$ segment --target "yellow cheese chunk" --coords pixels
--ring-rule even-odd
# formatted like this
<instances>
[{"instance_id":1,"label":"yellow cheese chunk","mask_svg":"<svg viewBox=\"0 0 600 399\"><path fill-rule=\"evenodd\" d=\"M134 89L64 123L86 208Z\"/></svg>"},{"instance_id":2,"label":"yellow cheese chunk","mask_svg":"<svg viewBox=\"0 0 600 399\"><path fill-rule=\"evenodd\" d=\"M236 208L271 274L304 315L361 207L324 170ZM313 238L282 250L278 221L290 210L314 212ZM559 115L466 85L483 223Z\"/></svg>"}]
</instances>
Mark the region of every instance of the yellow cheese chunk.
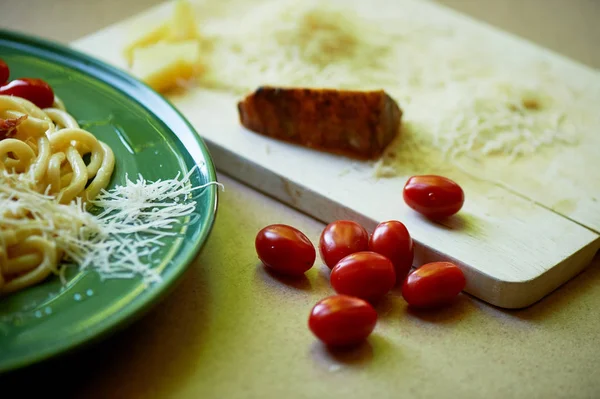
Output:
<instances>
[{"instance_id":1,"label":"yellow cheese chunk","mask_svg":"<svg viewBox=\"0 0 600 399\"><path fill-rule=\"evenodd\" d=\"M198 35L197 24L195 20L194 11L190 3L184 0L179 0L175 5L172 17L170 21L169 39L173 41L181 41L195 39L199 37Z\"/></svg>"},{"instance_id":2,"label":"yellow cheese chunk","mask_svg":"<svg viewBox=\"0 0 600 399\"><path fill-rule=\"evenodd\" d=\"M195 13L191 4L185 0L178 0L175 4L171 18L163 23L147 31L143 31L139 37L134 38L124 50L124 55L129 65L133 63L133 54L136 49L152 45L162 41L178 42L191 40L199 38L197 24L195 18Z\"/></svg>"},{"instance_id":3,"label":"yellow cheese chunk","mask_svg":"<svg viewBox=\"0 0 600 399\"><path fill-rule=\"evenodd\" d=\"M178 85L179 82L190 78L200 70L200 54L199 43L195 40L189 40L175 43L171 42L161 42L148 46L142 48L138 48L133 51L132 58L133 62L131 72L138 78L143 81L155 90L161 92L166 91Z\"/></svg>"},{"instance_id":4,"label":"yellow cheese chunk","mask_svg":"<svg viewBox=\"0 0 600 399\"><path fill-rule=\"evenodd\" d=\"M124 55L129 65L131 65L133 60L133 54L136 49L147 46L155 44L166 39L170 34L171 24L164 23L144 33L140 36L133 40L124 50Z\"/></svg>"}]
</instances>

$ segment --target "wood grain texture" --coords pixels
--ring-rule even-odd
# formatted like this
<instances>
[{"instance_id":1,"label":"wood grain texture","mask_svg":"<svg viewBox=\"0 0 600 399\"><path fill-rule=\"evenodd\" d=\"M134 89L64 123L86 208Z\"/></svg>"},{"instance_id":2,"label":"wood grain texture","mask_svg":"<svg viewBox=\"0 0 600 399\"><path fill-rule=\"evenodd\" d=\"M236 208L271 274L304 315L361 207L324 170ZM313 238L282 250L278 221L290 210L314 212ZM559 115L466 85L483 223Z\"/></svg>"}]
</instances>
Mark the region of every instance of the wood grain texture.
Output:
<instances>
[{"instance_id":1,"label":"wood grain texture","mask_svg":"<svg viewBox=\"0 0 600 399\"><path fill-rule=\"evenodd\" d=\"M220 170L325 222L345 217L360 220L371 228L380 220L401 219L408 227L417 244L415 265L432 260L453 260L463 268L469 280L466 291L497 306L512 308L528 306L559 286L583 269L590 261L600 246L600 240L597 234L536 203L536 190L529 191L526 182L519 186L523 191L516 195L503 187L451 168L445 174L460 183L465 191L467 200L460 214L443 224L434 224L417 215L401 202L401 190L406 177L419 171L408 165L399 176L389 179L373 178L373 164L349 161L345 158L319 153L292 145L273 141L247 131L240 126L235 105L237 96L194 88L168 97L192 123L211 148L217 166ZM543 59L564 73L579 72L575 79L591 81L595 85L596 72L577 64L429 3L410 2L414 8L423 7L419 12L442 20L448 19L474 34L482 35L502 48L510 47L515 54ZM143 14L75 42L74 47L125 69L121 52L133 27L156 23L169 13L170 4L164 4ZM561 197L542 196L541 202L560 203ZM590 215L600 215L599 207L592 207ZM571 211L583 209L576 204Z\"/></svg>"}]
</instances>

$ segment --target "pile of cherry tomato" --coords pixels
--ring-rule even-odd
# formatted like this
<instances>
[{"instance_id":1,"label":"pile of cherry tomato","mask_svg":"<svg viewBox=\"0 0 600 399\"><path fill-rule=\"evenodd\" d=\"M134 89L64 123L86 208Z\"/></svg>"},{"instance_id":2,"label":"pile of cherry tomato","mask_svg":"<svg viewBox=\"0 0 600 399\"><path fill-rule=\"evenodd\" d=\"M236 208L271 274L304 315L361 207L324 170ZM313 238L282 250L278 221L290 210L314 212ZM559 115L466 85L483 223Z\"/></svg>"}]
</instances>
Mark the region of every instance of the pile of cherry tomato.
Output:
<instances>
[{"instance_id":1,"label":"pile of cherry tomato","mask_svg":"<svg viewBox=\"0 0 600 399\"><path fill-rule=\"evenodd\" d=\"M377 323L377 313L373 306L392 290L399 283L403 297L412 308L433 308L447 305L464 289L466 282L463 272L454 264L447 262L435 262L422 265L411 272L414 255L413 240L405 225L399 221L393 220L379 223L370 236L364 227L354 221L338 220L326 226L321 235L318 246L321 259L330 270L330 284L337 294L323 299L314 306L310 314L308 324L311 331L324 343L331 346L345 346L358 344L370 335ZM316 250L310 240L298 229L284 224L268 225L257 233L255 244L257 254L265 266L279 273L294 277L301 276L315 264ZM439 176L415 176L408 180L404 189L404 198L407 205L428 218L435 219L448 217L459 211L464 201L463 191L454 181Z\"/></svg>"},{"instance_id":2,"label":"pile of cherry tomato","mask_svg":"<svg viewBox=\"0 0 600 399\"><path fill-rule=\"evenodd\" d=\"M54 102L54 93L51 87L43 80L35 78L20 78L9 81L10 74L10 70L7 64L2 60L0 60L0 95L7 95L21 97L31 102L40 108L47 108L52 106Z\"/></svg>"}]
</instances>

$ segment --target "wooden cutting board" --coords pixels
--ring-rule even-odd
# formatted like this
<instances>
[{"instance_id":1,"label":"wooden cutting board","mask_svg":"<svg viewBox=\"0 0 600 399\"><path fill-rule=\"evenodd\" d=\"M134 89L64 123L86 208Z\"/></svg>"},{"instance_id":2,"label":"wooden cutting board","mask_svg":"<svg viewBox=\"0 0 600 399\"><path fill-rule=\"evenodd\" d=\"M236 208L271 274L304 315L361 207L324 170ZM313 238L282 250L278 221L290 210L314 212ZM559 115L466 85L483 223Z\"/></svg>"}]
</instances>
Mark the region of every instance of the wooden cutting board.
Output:
<instances>
[{"instance_id":1,"label":"wooden cutting board","mask_svg":"<svg viewBox=\"0 0 600 399\"><path fill-rule=\"evenodd\" d=\"M467 292L494 305L509 308L525 307L539 300L578 273L588 265L600 246L600 134L595 119L580 132L578 143L556 147L516 160L500 157L473 160L468 159L442 167L444 174L460 183L466 193L466 202L461 212L443 223L432 223L409 209L402 200L402 188L408 176L432 171L429 167L440 157L434 152L417 158L409 146L401 145L411 134L409 125L404 127L392 157L388 156L378 164L359 162L274 141L247 131L239 123L236 105L240 95L195 87L167 96L190 121L209 146L217 169L325 222L346 218L358 220L371 230L379 221L395 219L405 222L416 243L415 265L434 260L451 260L458 264L467 276ZM391 2L379 1L389 15L411 12L414 17L437 21L484 40L491 53L500 57L541 62L567 82L594 88L600 93L600 78L598 72L433 3L413 0ZM126 70L122 50L129 40L132 26L154 26L170 14L172 4L167 3L74 42L73 47ZM392 177L381 178L373 172L383 165L395 171ZM358 2L343 2L348 7L357 6Z\"/></svg>"}]
</instances>

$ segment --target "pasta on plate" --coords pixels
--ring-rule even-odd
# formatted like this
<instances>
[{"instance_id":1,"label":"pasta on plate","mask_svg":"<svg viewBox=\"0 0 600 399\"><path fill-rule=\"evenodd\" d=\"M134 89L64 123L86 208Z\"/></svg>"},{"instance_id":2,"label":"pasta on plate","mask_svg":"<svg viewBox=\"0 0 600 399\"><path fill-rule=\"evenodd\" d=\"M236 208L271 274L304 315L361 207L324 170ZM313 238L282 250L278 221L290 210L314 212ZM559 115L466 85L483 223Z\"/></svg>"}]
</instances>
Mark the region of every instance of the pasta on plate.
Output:
<instances>
[{"instance_id":1,"label":"pasta on plate","mask_svg":"<svg viewBox=\"0 0 600 399\"><path fill-rule=\"evenodd\" d=\"M52 235L52 223L60 223L61 214L51 219L39 217L38 210L31 206L31 200L24 191L15 189L16 184L27 186L30 192L40 194L51 201L66 205L74 201L82 203L92 200L107 186L113 173L115 162L114 153L108 145L98 140L89 132L81 128L75 119L68 113L60 100L56 97L52 107L41 109L28 100L14 96L0 95L0 295L11 293L41 282L52 273L57 273L62 254ZM73 224L72 229L78 229L77 223L62 221Z\"/></svg>"}]
</instances>

